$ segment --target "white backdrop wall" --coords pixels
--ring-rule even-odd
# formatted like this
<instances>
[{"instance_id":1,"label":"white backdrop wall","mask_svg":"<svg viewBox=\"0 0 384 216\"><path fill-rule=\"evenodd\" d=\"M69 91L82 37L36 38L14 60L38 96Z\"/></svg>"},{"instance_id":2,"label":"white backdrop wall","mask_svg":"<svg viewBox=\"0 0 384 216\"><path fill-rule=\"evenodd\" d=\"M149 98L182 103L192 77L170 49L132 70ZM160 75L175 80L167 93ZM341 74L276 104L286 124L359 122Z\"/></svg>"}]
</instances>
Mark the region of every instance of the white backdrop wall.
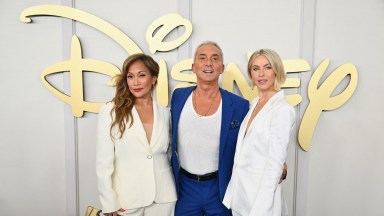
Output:
<instances>
[{"instance_id":1,"label":"white backdrop wall","mask_svg":"<svg viewBox=\"0 0 384 216\"><path fill-rule=\"evenodd\" d=\"M384 199L384 174L380 171L384 161L384 146L383 129L384 113L381 108L384 104L382 93L383 89L381 82L384 78L383 70L384 66L384 30L383 26L384 18L384 0L370 0L363 2L356 0L349 1L345 0L334 1L328 0L318 0L316 10L316 29L314 51L314 63L318 64L324 57L329 57L331 61L330 70L341 64L349 62L355 65L359 73L359 82L355 93L350 100L342 107L334 111L323 113L317 128L313 140L309 163L307 215L379 215L383 214L381 210Z\"/></svg>"},{"instance_id":2,"label":"white backdrop wall","mask_svg":"<svg viewBox=\"0 0 384 216\"><path fill-rule=\"evenodd\" d=\"M19 21L19 13L25 8L38 4L45 4L49 3L60 4L60 1L0 1L0 25L1 29L0 38L0 56L1 60L0 71L2 77L0 87L1 114L0 121L0 209L2 215L10 214L19 215L37 215L46 212L58 212L58 215L66 215L65 153L64 106L50 92L45 89L40 81L40 71L45 67L63 58L61 30L62 31L60 20L46 19L36 19L36 25L25 25ZM63 83L59 82L56 86L61 87Z\"/></svg>"},{"instance_id":3,"label":"white backdrop wall","mask_svg":"<svg viewBox=\"0 0 384 216\"><path fill-rule=\"evenodd\" d=\"M49 0L21 1L1 0L0 5L0 57L1 89L0 124L0 208L3 215L83 215L88 205L99 206L95 175L95 151L97 114L86 112L82 118L74 118L70 107L47 90L40 80L42 70L51 65L69 59L71 37L75 33L79 38L82 46L83 58L100 60L111 63L119 67L128 54L121 46L105 34L87 25L63 18L43 16L35 17L30 24L20 22L19 17L23 10L32 6L52 4L69 6L92 14L112 24L131 38L143 52L150 54L145 37L148 26L159 17L171 13L178 13L193 24L193 32L189 40L178 49L167 52L158 52L152 55L157 60L164 59L167 63L169 78L169 96L179 82L170 77L170 68L181 60L192 57L195 47L204 40L214 40L223 47L225 64L234 63L246 75L247 53L260 48L271 48L277 51L283 59L305 59L311 66L311 72L292 74L288 76L301 79L301 87L286 90L291 94L301 94L304 100L296 107L298 124L289 149L288 178L284 183L285 192L291 216L382 215L381 204L384 200L384 173L379 171L384 161L384 138L380 135L384 118L381 80L384 80L384 53L384 0L368 0L363 2L356 0L288 0L284 1L268 0L219 1L189 0L178 1L172 0L130 0L94 1L90 0L56 1ZM339 109L322 113L316 128L309 152L304 152L297 143L297 131L302 116L308 104L307 87L313 71L327 57L331 62L328 73L343 64L350 63L355 65L359 74L357 89L351 99ZM113 88L105 85L109 77L93 73L83 73L84 101L101 102L110 100L114 93ZM70 95L70 79L68 73L58 73L48 79L55 87ZM177 37L180 32L171 33L170 38Z\"/></svg>"}]
</instances>

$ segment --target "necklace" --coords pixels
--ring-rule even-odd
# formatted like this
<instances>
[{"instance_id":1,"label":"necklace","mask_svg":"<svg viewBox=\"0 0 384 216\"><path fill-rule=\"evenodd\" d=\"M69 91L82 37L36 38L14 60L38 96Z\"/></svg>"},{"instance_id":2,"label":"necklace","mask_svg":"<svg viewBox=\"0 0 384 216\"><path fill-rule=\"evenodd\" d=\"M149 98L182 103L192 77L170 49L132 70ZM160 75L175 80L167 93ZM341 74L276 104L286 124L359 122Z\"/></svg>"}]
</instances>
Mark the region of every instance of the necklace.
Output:
<instances>
[{"instance_id":1,"label":"necklace","mask_svg":"<svg viewBox=\"0 0 384 216\"><path fill-rule=\"evenodd\" d=\"M197 100L196 96L198 93L196 89L194 91L193 97L194 96L193 105L196 111L197 115L200 117L207 116L207 115L211 109L212 106L215 98L216 98L217 94L219 92L219 88L216 92L212 97L207 97L212 99L206 112L202 115L198 113L197 113L197 109L196 100Z\"/></svg>"}]
</instances>

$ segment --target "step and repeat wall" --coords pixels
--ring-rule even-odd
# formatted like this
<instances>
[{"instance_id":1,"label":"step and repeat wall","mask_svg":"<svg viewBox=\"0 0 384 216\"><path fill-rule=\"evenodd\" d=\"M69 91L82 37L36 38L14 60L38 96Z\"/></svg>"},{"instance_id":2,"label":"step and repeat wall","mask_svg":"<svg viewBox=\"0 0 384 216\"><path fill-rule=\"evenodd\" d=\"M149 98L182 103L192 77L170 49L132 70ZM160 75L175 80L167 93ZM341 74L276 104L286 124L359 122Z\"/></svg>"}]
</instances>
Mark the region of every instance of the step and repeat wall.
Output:
<instances>
[{"instance_id":1,"label":"step and repeat wall","mask_svg":"<svg viewBox=\"0 0 384 216\"><path fill-rule=\"evenodd\" d=\"M283 182L290 215L297 216L381 215L384 196L384 174L380 171L384 162L384 140L382 133L384 118L382 88L384 77L384 0L357 1L301 0L272 1L260 0L231 1L177 0L133 0L93 1L89 0L57 1L19 1L3 0L0 4L1 89L0 146L0 211L5 215L84 215L87 206L100 207L96 185L95 160L96 129L98 108L114 96L112 77L118 73L126 57L137 52L149 54L160 64L161 70L154 96L159 103L168 107L173 89L195 84L196 79L190 71L194 49L202 42L208 40L215 41L223 48L225 71L220 80L221 87L252 101L258 94L251 86L246 70L249 54L260 48L271 48L278 52L283 59L288 78L283 87L289 101L296 108L297 118L289 148L287 180Z\"/></svg>"}]
</instances>

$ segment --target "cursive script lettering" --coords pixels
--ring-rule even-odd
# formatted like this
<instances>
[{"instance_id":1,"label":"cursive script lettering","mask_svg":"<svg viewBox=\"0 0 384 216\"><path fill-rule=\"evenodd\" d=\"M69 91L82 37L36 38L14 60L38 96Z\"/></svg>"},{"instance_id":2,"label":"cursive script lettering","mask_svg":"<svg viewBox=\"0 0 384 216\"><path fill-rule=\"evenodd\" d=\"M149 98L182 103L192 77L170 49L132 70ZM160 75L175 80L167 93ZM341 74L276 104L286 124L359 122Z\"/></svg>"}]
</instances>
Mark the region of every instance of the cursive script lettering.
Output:
<instances>
[{"instance_id":1,"label":"cursive script lettering","mask_svg":"<svg viewBox=\"0 0 384 216\"><path fill-rule=\"evenodd\" d=\"M111 63L90 59L83 59L79 38L73 34L71 45L71 55L69 60L57 63L44 69L41 75L42 81L48 90L61 100L70 105L74 116L82 118L84 111L97 113L103 103L83 101L83 71L100 73L113 77L121 70ZM325 59L319 66L313 74L310 80L308 89L309 103L301 122L298 135L298 141L303 150L308 151L314 131L323 110L333 110L342 106L353 94L357 85L357 71L353 64L344 64L331 73L323 83L318 87L320 79L329 65L329 60ZM42 5L28 8L21 12L20 18L22 22L30 23L33 16L58 16L81 22L99 30L114 40L124 48L128 54L142 53L141 49L130 38L117 28L100 18L80 10L69 7L57 5ZM192 32L192 24L177 14L167 14L156 19L148 28L146 34L146 39L151 53L170 51L180 46L188 40ZM233 92L235 82L243 97L250 101L258 96L257 89L253 89L240 69L233 63L228 63L223 77L222 88ZM191 70L193 59L186 59L180 61L173 66L170 74L173 79L182 82L173 88L190 86L196 84L196 76L192 73L184 73ZM162 58L159 62L160 70L156 92L157 101L167 107L169 102L168 66ZM71 95L66 95L55 88L47 81L46 76L52 74L66 71L70 72L70 83ZM308 61L301 59L283 60L284 66L287 73L296 73L307 72L311 70ZM331 97L331 94L346 76L351 77L348 86L339 95ZM179 38L171 41L165 41L166 36L179 27L184 27L185 31ZM299 78L288 78L281 88L298 88L301 84ZM287 100L294 106L301 104L302 98L299 94L286 95ZM107 84L113 86L113 79ZM248 59L251 53L247 53Z\"/></svg>"}]
</instances>

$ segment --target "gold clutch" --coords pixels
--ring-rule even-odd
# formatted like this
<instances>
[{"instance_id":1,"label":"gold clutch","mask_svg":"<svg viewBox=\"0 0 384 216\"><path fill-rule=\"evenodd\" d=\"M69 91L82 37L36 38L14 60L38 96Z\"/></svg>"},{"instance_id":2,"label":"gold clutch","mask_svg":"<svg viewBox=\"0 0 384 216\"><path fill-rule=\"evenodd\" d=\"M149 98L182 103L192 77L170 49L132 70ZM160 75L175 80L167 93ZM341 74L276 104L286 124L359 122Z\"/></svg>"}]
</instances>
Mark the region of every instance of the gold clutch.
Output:
<instances>
[{"instance_id":1,"label":"gold clutch","mask_svg":"<svg viewBox=\"0 0 384 216\"><path fill-rule=\"evenodd\" d=\"M99 216L103 215L101 214L102 210L100 209L94 208L96 207L88 206L87 209L85 216Z\"/></svg>"}]
</instances>

